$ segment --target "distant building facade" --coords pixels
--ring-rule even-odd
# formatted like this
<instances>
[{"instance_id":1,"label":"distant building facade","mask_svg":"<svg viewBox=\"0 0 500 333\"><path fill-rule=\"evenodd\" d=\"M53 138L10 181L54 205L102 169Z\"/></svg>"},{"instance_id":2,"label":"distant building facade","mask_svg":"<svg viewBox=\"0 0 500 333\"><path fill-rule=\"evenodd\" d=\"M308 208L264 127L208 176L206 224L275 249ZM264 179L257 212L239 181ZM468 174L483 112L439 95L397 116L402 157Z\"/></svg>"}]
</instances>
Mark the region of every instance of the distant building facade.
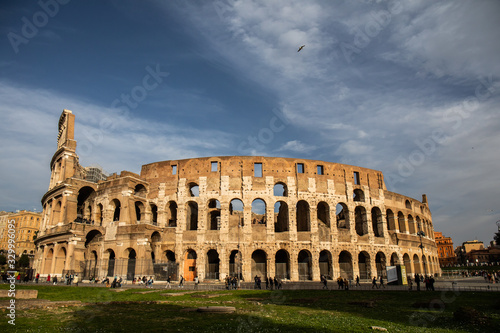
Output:
<instances>
[{"instance_id":1,"label":"distant building facade","mask_svg":"<svg viewBox=\"0 0 500 333\"><path fill-rule=\"evenodd\" d=\"M23 254L34 256L36 249L34 241L39 230L42 218L42 213L23 210L13 213L8 213L4 212L0 213L0 224L1 230L0 247L0 251L6 252L9 248L9 239L8 227L9 221L14 220L15 230L15 247L16 255L19 256Z\"/></svg>"},{"instance_id":2,"label":"distant building facade","mask_svg":"<svg viewBox=\"0 0 500 333\"><path fill-rule=\"evenodd\" d=\"M35 268L41 275L75 273L85 278L119 275L128 280L140 275L154 275L157 281L171 276L175 280L182 274L188 282L198 275L200 280L221 280L228 275L239 276L250 282L255 275L277 277L294 281L303 280L319 281L321 274L333 279L339 276L366 279L385 274L385 266L404 265L407 273L439 274L440 270L431 214L425 194L421 201L386 190L382 172L360 167L320 161L272 157L236 156L198 158L166 161L143 165L140 175L126 171L111 175L103 180L88 176L89 170L80 165L74 138L74 114L64 109L59 121L58 145L50 164L51 174L49 189L42 198L43 219L40 233L36 241L37 248ZM416 234L423 230L423 238Z\"/></svg>"},{"instance_id":3,"label":"distant building facade","mask_svg":"<svg viewBox=\"0 0 500 333\"><path fill-rule=\"evenodd\" d=\"M439 262L441 267L445 267L452 266L456 263L456 256L454 251L453 242L451 237L444 237L442 232L436 232L435 230L434 234L437 247L438 255Z\"/></svg>"},{"instance_id":4,"label":"distant building facade","mask_svg":"<svg viewBox=\"0 0 500 333\"><path fill-rule=\"evenodd\" d=\"M474 240L472 241L467 241L463 243L462 244L463 250L464 248L465 253L468 253L474 250L480 250L484 249L484 243L478 240Z\"/></svg>"}]
</instances>

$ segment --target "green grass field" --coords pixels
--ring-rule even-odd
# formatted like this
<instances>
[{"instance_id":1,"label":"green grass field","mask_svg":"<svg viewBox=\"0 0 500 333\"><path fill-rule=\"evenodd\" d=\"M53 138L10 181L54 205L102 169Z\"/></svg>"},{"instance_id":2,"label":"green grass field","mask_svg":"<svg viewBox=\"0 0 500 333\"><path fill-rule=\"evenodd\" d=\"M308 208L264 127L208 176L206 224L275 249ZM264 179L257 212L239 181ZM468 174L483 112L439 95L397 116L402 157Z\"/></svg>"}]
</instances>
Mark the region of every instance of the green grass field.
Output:
<instances>
[{"instance_id":1,"label":"green grass field","mask_svg":"<svg viewBox=\"0 0 500 333\"><path fill-rule=\"evenodd\" d=\"M227 291L202 291L176 296L171 294L180 292L161 289L131 289L120 291L100 287L26 286L19 285L18 289L35 289L39 291L38 298L53 301L65 301L78 300L84 302L85 306L51 306L41 309L16 310L16 325L14 331L23 332L199 332L371 332L371 326L384 327L390 332L495 332L500 326L500 293L448 292L436 292L360 291L285 290L281 291L251 290ZM231 306L236 308L236 312L229 314L211 314L188 311L201 306ZM13 331L6 316L2 316L0 331L5 332ZM0 289L7 289L7 285L1 285ZM8 299L2 298L3 305Z\"/></svg>"}]
</instances>

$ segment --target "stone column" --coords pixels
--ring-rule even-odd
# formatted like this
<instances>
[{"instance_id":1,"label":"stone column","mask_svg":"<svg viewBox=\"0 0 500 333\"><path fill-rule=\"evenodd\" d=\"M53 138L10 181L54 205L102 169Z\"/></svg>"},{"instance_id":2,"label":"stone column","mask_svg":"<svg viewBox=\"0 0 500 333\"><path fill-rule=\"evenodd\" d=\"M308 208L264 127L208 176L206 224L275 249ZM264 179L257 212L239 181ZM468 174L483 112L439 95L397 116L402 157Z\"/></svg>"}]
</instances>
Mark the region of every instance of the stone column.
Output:
<instances>
[{"instance_id":1,"label":"stone column","mask_svg":"<svg viewBox=\"0 0 500 333\"><path fill-rule=\"evenodd\" d=\"M299 280L298 263L298 253L295 248L291 247L290 250L290 277L291 281L297 281Z\"/></svg>"},{"instance_id":2,"label":"stone column","mask_svg":"<svg viewBox=\"0 0 500 333\"><path fill-rule=\"evenodd\" d=\"M74 267L73 268L71 264L72 264L75 247L77 245L77 241L70 238L68 241L68 247L65 260L64 271L72 271Z\"/></svg>"},{"instance_id":3,"label":"stone column","mask_svg":"<svg viewBox=\"0 0 500 333\"><path fill-rule=\"evenodd\" d=\"M315 281L320 281L320 276L319 257L319 253L318 251L314 251L311 253L311 257L312 263L311 262L312 270L312 280Z\"/></svg>"}]
</instances>

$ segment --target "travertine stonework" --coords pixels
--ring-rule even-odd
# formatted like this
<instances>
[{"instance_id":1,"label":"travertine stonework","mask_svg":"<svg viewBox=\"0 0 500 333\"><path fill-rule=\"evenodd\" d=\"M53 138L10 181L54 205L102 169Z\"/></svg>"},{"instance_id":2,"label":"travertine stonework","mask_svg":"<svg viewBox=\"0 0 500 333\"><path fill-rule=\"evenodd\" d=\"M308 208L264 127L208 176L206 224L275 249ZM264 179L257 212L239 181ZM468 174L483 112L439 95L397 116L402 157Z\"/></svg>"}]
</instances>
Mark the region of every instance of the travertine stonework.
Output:
<instances>
[{"instance_id":1,"label":"travertine stonework","mask_svg":"<svg viewBox=\"0 0 500 333\"><path fill-rule=\"evenodd\" d=\"M369 278L383 274L387 265L405 265L407 273L440 273L431 215L425 194L421 201L388 191L381 172L360 167L320 161L287 158L234 156L165 161L143 165L140 175L125 171L118 175L114 174L96 183L86 179L86 170L79 165L74 136L74 114L64 109L59 122L58 148L50 164L52 172L49 189L42 199L44 209L41 231L37 239L36 269L43 275L51 274L78 273L86 277L119 275L131 279L136 276L155 275L157 279L178 278L181 274L189 281L197 275L201 280L222 279L227 275L241 275L247 282L255 276L273 276L293 280L320 280L320 275Z\"/></svg>"}]
</instances>

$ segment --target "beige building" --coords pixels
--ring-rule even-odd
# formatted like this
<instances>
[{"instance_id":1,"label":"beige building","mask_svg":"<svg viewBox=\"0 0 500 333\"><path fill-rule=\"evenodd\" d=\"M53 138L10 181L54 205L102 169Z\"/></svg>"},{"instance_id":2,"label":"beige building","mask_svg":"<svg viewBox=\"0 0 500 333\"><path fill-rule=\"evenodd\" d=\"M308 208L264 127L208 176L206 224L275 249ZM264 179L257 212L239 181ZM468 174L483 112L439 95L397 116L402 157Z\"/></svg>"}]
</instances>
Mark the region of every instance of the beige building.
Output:
<instances>
[{"instance_id":1,"label":"beige building","mask_svg":"<svg viewBox=\"0 0 500 333\"><path fill-rule=\"evenodd\" d=\"M388 191L381 172L360 167L320 161L287 158L243 156L213 157L165 161L143 165L140 175L126 171L98 180L87 176L87 170L79 165L74 136L74 114L64 109L59 122L58 146L50 164L52 172L49 189L42 199L43 221L37 241L36 268L42 275L70 272L81 274L84 278L120 275L129 280L136 276L154 275L158 281L170 276L177 280L181 274L189 281L197 276L202 280L221 280L227 275L239 275L247 282L255 276L276 276L284 279L319 281L322 274L330 278L359 276L364 280L384 273L387 265L404 265L408 274L419 273L440 273L437 249L434 236L432 219L425 194L421 201ZM419 231L424 231L423 237L416 236Z\"/></svg>"},{"instance_id":2,"label":"beige building","mask_svg":"<svg viewBox=\"0 0 500 333\"><path fill-rule=\"evenodd\" d=\"M465 253L468 253L474 250L480 250L484 249L484 243L480 241L476 240L472 240L474 241L467 241L462 244L463 249L464 247Z\"/></svg>"},{"instance_id":3,"label":"beige building","mask_svg":"<svg viewBox=\"0 0 500 333\"><path fill-rule=\"evenodd\" d=\"M0 247L0 251L7 251L9 247L8 225L9 221L14 220L15 230L15 247L16 255L20 256L20 255L25 254L34 255L36 248L34 241L35 236L40 227L42 213L40 213L22 210L14 213L8 213L4 212L0 213L0 225L1 229Z\"/></svg>"}]
</instances>

